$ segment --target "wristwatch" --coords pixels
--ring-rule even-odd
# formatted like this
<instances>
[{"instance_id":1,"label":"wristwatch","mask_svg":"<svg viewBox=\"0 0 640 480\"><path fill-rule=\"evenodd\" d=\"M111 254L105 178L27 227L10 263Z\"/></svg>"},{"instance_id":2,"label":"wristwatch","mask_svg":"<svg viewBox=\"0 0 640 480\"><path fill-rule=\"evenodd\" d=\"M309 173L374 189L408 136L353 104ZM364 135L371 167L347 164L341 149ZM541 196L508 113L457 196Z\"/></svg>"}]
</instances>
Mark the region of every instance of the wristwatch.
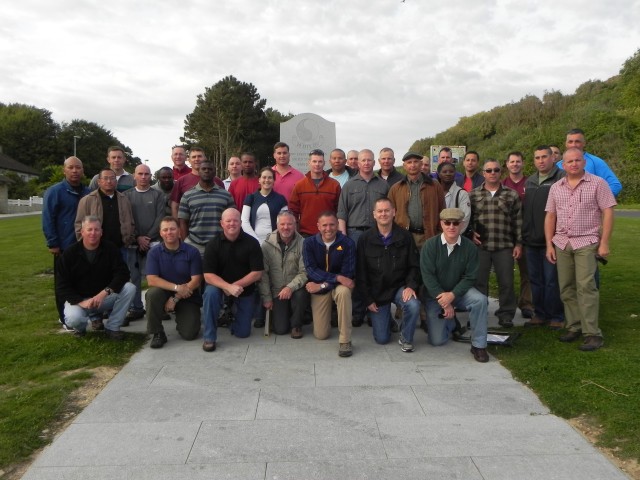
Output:
<instances>
[{"instance_id":1,"label":"wristwatch","mask_svg":"<svg viewBox=\"0 0 640 480\"><path fill-rule=\"evenodd\" d=\"M322 283L320 286L322 290L326 289L328 285L326 283Z\"/></svg>"},{"instance_id":2,"label":"wristwatch","mask_svg":"<svg viewBox=\"0 0 640 480\"><path fill-rule=\"evenodd\" d=\"M110 295L114 292L113 291L110 287L107 287L103 290L108 294L106 295Z\"/></svg>"}]
</instances>

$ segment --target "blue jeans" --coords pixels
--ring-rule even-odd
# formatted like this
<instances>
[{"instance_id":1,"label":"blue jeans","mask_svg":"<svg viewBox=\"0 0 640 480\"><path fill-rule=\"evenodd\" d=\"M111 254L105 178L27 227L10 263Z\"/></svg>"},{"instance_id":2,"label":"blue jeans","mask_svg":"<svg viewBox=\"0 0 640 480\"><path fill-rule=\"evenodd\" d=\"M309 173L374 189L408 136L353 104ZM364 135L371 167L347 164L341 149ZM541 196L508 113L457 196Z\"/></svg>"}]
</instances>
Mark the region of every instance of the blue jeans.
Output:
<instances>
[{"instance_id":1,"label":"blue jeans","mask_svg":"<svg viewBox=\"0 0 640 480\"><path fill-rule=\"evenodd\" d=\"M130 307L130 310L138 311L142 311L144 308L142 301L141 290L141 279L145 272L146 262L146 255L142 255L137 248L126 248L127 257L126 261L130 274L130 280L137 289Z\"/></svg>"},{"instance_id":2,"label":"blue jeans","mask_svg":"<svg viewBox=\"0 0 640 480\"><path fill-rule=\"evenodd\" d=\"M487 296L483 294L475 288L470 288L463 296L455 299L453 303L454 307L464 307L469 313L469 318L471 326L471 342L474 347L479 348L486 348L487 342L487 315L488 301ZM442 310L436 299L429 298L426 302L428 333L428 342L432 345L437 346L445 344L448 341L450 333L455 329L455 323L454 318L448 319L438 317Z\"/></svg>"},{"instance_id":3,"label":"blue jeans","mask_svg":"<svg viewBox=\"0 0 640 480\"><path fill-rule=\"evenodd\" d=\"M224 293L220 288L207 284L203 296L203 311L204 331L203 333L204 341L217 341L217 321L222 304L224 300ZM233 335L240 338L245 338L249 336L251 332L251 319L254 311L255 303L255 296L253 294L242 297L232 297L236 307L235 318L229 329Z\"/></svg>"},{"instance_id":4,"label":"blue jeans","mask_svg":"<svg viewBox=\"0 0 640 480\"><path fill-rule=\"evenodd\" d=\"M127 313L130 304L135 294L135 286L128 281L123 287L119 293L112 293L106 297L99 308L95 309L87 309L83 308L78 305L72 305L66 301L64 305L64 316L66 325L82 332L86 331L88 322L92 320L102 319L102 313L112 310L109 318L105 324L105 328L112 331L119 331Z\"/></svg>"},{"instance_id":5,"label":"blue jeans","mask_svg":"<svg viewBox=\"0 0 640 480\"><path fill-rule=\"evenodd\" d=\"M527 266L529 273L529 279L531 287L535 316L543 320L549 321L564 322L564 307L560 297L557 268L555 264L550 263L546 258L546 247L532 247L526 246L526 252Z\"/></svg>"},{"instance_id":6,"label":"blue jeans","mask_svg":"<svg viewBox=\"0 0 640 480\"><path fill-rule=\"evenodd\" d=\"M412 298L405 303L402 298L402 293L405 287L398 288L393 302L403 313L401 333L401 337L407 342L412 343L415 330L420 310L420 301L416 298ZM391 304L378 306L378 312L373 312L369 311L369 315L372 321L373 335L377 344L387 344L390 340L391 333L390 328L390 321L396 321L391 319Z\"/></svg>"}]
</instances>

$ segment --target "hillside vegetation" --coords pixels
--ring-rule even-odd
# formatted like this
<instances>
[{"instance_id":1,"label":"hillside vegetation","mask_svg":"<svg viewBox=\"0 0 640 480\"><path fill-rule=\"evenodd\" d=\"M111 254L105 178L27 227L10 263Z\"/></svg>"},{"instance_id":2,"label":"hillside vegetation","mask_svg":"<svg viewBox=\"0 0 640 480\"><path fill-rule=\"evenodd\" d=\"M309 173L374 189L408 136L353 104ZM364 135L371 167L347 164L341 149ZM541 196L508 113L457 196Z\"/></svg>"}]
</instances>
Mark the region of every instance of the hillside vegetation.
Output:
<instances>
[{"instance_id":1,"label":"hillside vegetation","mask_svg":"<svg viewBox=\"0 0 640 480\"><path fill-rule=\"evenodd\" d=\"M491 157L503 161L510 150L521 150L525 155L526 173L531 173L533 166L531 162L532 153L536 146L543 144L557 144L564 150L565 133L572 128L582 128L586 134L587 146L586 150L606 160L623 184L623 190L618 200L623 203L640 203L640 49L625 62L618 75L605 81L590 80L580 85L574 94L564 95L558 91L546 92L541 99L530 94L518 101L467 117L462 117L456 125L432 137L416 140L410 150L428 154L431 145L466 145L468 149L478 150L482 159Z\"/></svg>"}]
</instances>

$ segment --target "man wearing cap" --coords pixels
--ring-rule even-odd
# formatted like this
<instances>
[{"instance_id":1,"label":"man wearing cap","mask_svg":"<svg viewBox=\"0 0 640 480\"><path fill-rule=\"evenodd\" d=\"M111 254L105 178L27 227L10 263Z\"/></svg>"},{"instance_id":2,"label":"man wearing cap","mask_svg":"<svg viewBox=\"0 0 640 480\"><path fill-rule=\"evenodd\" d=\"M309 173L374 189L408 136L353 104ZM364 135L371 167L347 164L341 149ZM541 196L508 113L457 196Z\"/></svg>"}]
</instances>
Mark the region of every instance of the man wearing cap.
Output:
<instances>
[{"instance_id":1,"label":"man wearing cap","mask_svg":"<svg viewBox=\"0 0 640 480\"><path fill-rule=\"evenodd\" d=\"M423 174L421 170L423 156L413 152L409 152L403 156L403 165L406 172L406 176L390 188L388 197L393 203L396 209L396 216L395 221L399 226L408 230L413 234L416 246L420 249L426 240L432 237L441 231L438 216L441 210L445 208L444 192L441 186L428 175Z\"/></svg>"},{"instance_id":2,"label":"man wearing cap","mask_svg":"<svg viewBox=\"0 0 640 480\"><path fill-rule=\"evenodd\" d=\"M459 208L446 208L440 214L442 234L428 239L421 250L420 259L420 268L427 295L426 305L428 329L428 342L432 345L437 346L445 344L455 329L455 307L463 307L468 310L471 327L471 351L476 361L483 363L490 361L486 350L487 340L487 297L474 287L478 270L478 248L468 239L461 236L464 214Z\"/></svg>"}]
</instances>

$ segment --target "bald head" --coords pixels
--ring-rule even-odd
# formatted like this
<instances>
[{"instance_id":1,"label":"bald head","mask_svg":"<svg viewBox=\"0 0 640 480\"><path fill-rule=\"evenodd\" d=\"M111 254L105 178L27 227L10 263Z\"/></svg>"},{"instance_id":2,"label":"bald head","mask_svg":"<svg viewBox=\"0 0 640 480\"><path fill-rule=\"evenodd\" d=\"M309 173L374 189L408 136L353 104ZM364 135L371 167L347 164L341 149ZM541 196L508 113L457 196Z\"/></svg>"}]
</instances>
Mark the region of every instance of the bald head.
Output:
<instances>
[{"instance_id":1,"label":"bald head","mask_svg":"<svg viewBox=\"0 0 640 480\"><path fill-rule=\"evenodd\" d=\"M151 177L151 172L149 167L145 164L141 164L136 167L134 173L135 182L138 189L142 190L146 190L150 187Z\"/></svg>"},{"instance_id":2,"label":"bald head","mask_svg":"<svg viewBox=\"0 0 640 480\"><path fill-rule=\"evenodd\" d=\"M63 167L63 172L66 180L70 185L75 186L79 186L83 177L84 173L83 169L83 165L81 161L78 157L72 156L67 158L64 162Z\"/></svg>"}]
</instances>

